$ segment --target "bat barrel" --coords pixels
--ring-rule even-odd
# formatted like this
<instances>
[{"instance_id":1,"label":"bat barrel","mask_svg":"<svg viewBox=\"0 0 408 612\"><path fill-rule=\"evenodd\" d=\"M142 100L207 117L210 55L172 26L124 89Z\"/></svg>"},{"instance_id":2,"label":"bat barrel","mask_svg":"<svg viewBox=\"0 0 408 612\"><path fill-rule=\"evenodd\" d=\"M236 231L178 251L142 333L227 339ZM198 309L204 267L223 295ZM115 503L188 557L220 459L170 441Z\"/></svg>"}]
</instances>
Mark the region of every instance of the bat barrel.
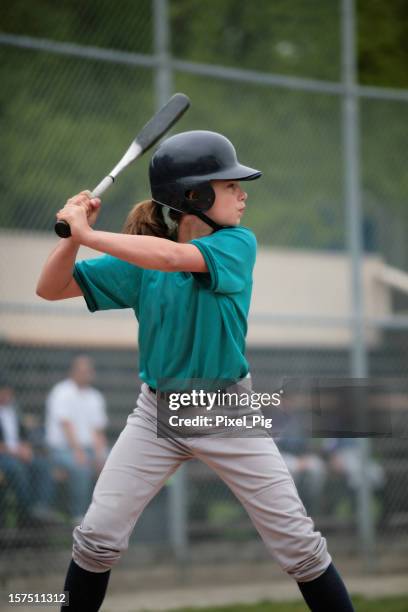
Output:
<instances>
[{"instance_id":1,"label":"bat barrel","mask_svg":"<svg viewBox=\"0 0 408 612\"><path fill-rule=\"evenodd\" d=\"M103 179L95 188L92 192L92 197L100 197L112 184L116 176L125 168L156 143L175 123L185 112L190 107L190 100L185 94L179 93L175 93L170 99L152 118L141 130L120 161L113 169L110 174ZM55 231L60 237L65 238L71 236L70 226L66 221L60 220L55 225Z\"/></svg>"}]
</instances>

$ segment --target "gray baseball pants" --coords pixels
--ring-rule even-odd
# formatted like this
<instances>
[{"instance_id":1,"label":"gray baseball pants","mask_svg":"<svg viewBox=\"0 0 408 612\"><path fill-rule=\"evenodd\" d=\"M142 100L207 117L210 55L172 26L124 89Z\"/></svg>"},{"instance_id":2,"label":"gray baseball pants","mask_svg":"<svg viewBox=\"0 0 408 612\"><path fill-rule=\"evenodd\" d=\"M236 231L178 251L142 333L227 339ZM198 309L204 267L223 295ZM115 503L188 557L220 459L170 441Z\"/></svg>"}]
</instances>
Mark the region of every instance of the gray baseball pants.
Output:
<instances>
[{"instance_id":1,"label":"gray baseball pants","mask_svg":"<svg viewBox=\"0 0 408 612\"><path fill-rule=\"evenodd\" d=\"M121 553L127 549L130 535L140 514L148 503L183 462L193 458L199 459L212 468L229 487L245 508L269 551L286 573L299 582L308 582L320 576L331 562L325 539L314 527L313 521L307 515L292 478L272 438L234 438L211 436L188 438L158 438L156 424L156 395L143 382L136 409L129 415L126 426L113 447L96 485L91 504L80 526L74 529L73 559L83 569L94 572L106 572L119 560Z\"/></svg>"}]
</instances>

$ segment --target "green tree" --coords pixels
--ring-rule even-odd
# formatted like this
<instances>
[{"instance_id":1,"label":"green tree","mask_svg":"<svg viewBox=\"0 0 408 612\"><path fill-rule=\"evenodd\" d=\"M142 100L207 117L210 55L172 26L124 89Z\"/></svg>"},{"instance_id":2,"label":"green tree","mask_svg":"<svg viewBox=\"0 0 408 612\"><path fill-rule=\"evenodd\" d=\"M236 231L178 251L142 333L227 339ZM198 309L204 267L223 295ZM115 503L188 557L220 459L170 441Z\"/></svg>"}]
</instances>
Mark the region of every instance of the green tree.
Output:
<instances>
[{"instance_id":1,"label":"green tree","mask_svg":"<svg viewBox=\"0 0 408 612\"><path fill-rule=\"evenodd\" d=\"M1 152L2 156L0 226L51 230L55 211L74 192L87 187L92 188L115 163L139 127L151 114L154 107L153 70L2 46L0 116L2 127ZM194 105L176 129L211 129L223 132L236 143L240 159L263 170L263 179L247 185L250 196L247 221L257 232L261 242L284 246L342 247L345 233L340 99L334 96L176 73L174 87L189 94ZM172 53L179 59L337 82L340 77L340 1L334 0L169 0ZM152 0L124 0L113 5L110 0L82 3L77 0L3 0L0 27L3 31L61 41L141 53L152 53ZM408 184L404 164L407 154L408 130L408 103L368 100L361 103L362 141L362 171L365 213L374 217L379 206L386 208L387 214L407 223ZM408 31L408 6L405 0L357 0L359 82L390 87L407 87ZM127 171L108 194L99 225L118 230L127 211L134 202L148 195L147 158Z\"/></svg>"}]
</instances>

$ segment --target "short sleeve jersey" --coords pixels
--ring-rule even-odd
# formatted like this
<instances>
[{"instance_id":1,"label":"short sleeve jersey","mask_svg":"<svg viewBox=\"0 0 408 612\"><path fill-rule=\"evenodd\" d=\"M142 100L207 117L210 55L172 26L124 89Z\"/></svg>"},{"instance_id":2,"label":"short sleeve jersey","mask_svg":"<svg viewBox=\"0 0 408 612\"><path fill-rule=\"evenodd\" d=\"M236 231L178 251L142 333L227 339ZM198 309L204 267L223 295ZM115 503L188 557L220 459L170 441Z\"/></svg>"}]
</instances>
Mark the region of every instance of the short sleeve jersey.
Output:
<instances>
[{"instance_id":1,"label":"short sleeve jersey","mask_svg":"<svg viewBox=\"0 0 408 612\"><path fill-rule=\"evenodd\" d=\"M223 228L210 235L191 241L202 253L208 268L208 273L172 272L144 269L108 255L79 262L74 267L74 277L81 288L90 311L126 308L133 309L139 324L139 369L141 379L151 386L161 388L159 382L167 379L184 381L192 379L211 380L237 380L248 374L248 365L245 355L245 339L247 331L247 322L252 290L252 273L256 256L256 240L253 232L243 227Z\"/></svg>"}]
</instances>

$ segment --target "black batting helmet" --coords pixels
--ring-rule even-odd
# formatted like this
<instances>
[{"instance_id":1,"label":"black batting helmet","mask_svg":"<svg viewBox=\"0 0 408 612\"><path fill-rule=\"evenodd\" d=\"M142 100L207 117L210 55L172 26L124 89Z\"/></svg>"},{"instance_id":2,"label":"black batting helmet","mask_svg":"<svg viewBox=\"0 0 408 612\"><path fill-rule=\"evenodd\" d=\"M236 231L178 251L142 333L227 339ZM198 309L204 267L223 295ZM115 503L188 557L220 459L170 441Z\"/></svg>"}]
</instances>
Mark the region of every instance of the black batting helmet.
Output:
<instances>
[{"instance_id":1,"label":"black batting helmet","mask_svg":"<svg viewBox=\"0 0 408 612\"><path fill-rule=\"evenodd\" d=\"M199 130L180 133L169 138L161 143L152 157L149 168L149 174L152 198L155 202L185 213L195 214L215 227L204 213L214 204L215 194L210 182L212 180L253 180L259 178L262 173L255 169L242 165L238 161L235 149L231 142L221 134L209 131Z\"/></svg>"}]
</instances>

